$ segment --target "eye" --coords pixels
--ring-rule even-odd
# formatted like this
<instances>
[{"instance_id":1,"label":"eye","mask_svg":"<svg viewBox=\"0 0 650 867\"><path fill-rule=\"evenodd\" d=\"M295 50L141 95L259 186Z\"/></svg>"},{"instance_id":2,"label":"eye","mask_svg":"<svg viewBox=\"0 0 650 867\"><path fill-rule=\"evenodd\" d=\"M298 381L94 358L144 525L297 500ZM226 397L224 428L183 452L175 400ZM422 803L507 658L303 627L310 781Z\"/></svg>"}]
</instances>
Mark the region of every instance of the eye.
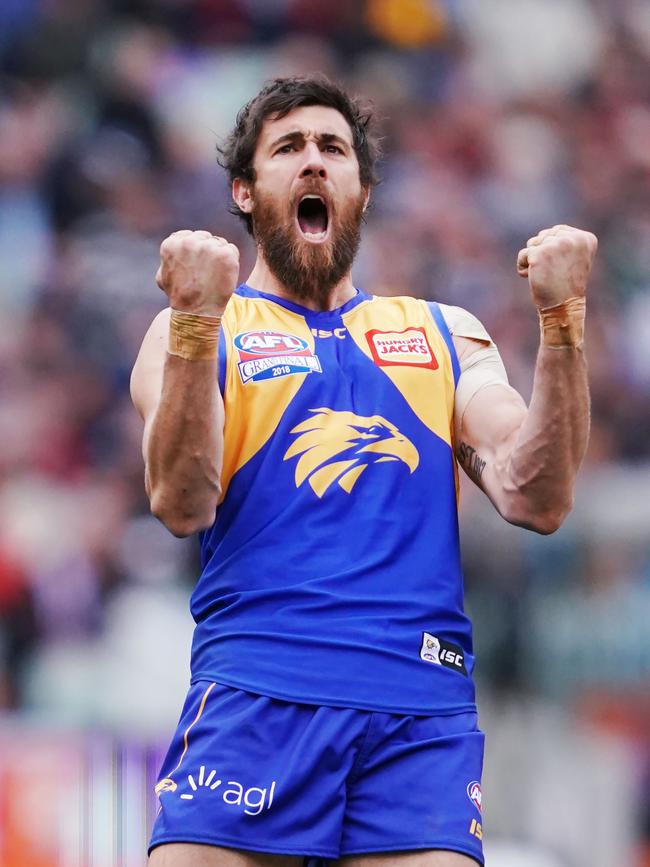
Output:
<instances>
[{"instance_id":1,"label":"eye","mask_svg":"<svg viewBox=\"0 0 650 867\"><path fill-rule=\"evenodd\" d=\"M331 153L343 154L343 150L339 146L332 144L330 144L325 147L326 152Z\"/></svg>"},{"instance_id":2,"label":"eye","mask_svg":"<svg viewBox=\"0 0 650 867\"><path fill-rule=\"evenodd\" d=\"M284 145L277 149L275 153L278 154L286 154L294 150L294 145L289 143Z\"/></svg>"}]
</instances>

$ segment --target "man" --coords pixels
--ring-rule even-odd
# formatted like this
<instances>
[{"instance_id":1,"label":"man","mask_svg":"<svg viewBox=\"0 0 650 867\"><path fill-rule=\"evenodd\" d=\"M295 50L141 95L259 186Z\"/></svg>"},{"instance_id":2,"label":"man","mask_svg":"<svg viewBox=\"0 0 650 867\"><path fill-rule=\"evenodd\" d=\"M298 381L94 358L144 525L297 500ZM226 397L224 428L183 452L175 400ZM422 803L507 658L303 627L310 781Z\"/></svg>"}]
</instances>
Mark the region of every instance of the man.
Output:
<instances>
[{"instance_id":1,"label":"man","mask_svg":"<svg viewBox=\"0 0 650 867\"><path fill-rule=\"evenodd\" d=\"M152 511L177 536L200 532L203 572L190 602L195 621L191 687L157 787L161 805L151 840L151 867L295 865L305 857L332 859L347 867L458 867L482 861L481 782L483 740L475 714L470 626L464 612L458 547L456 459L507 520L541 533L554 532L571 507L574 481L589 434L587 373L582 349L586 283L597 242L592 234L562 225L542 231L518 254L517 271L527 278L542 326L531 407L509 386L496 348L479 322L465 311L410 298L376 298L355 289L350 273L375 175L376 139L358 104L326 79L275 80L243 109L221 155L231 180L235 211L247 222L257 246L257 261L247 282L238 287L238 250L205 231L177 231L163 242L157 280L170 302L150 327L132 375L132 397L145 422L143 450Z\"/></svg>"}]
</instances>

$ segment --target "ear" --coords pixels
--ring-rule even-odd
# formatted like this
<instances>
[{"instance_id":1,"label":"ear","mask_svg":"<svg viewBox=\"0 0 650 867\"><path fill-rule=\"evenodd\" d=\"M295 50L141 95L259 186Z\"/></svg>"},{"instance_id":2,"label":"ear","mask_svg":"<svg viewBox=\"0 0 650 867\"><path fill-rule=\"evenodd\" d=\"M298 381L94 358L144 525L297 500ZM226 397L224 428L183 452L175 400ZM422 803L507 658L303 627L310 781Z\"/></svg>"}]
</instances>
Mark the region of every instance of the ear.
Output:
<instances>
[{"instance_id":1,"label":"ear","mask_svg":"<svg viewBox=\"0 0 650 867\"><path fill-rule=\"evenodd\" d=\"M370 196L370 187L366 187L368 188L365 188L365 199L363 209L364 213L367 209L369 204Z\"/></svg>"},{"instance_id":2,"label":"ear","mask_svg":"<svg viewBox=\"0 0 650 867\"><path fill-rule=\"evenodd\" d=\"M234 201L242 212L249 214L252 212L253 205L252 190L252 186L250 182L240 178L235 178L232 185L232 196Z\"/></svg>"}]
</instances>

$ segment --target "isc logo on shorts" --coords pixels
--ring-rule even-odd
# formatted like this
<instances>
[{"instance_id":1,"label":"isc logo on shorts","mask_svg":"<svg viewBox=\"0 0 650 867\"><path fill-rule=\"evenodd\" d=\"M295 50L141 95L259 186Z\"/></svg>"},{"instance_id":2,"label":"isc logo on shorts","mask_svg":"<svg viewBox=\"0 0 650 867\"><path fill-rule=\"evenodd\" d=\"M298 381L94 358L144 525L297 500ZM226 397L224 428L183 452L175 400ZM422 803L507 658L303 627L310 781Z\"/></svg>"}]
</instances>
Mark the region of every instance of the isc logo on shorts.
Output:
<instances>
[{"instance_id":1,"label":"isc logo on shorts","mask_svg":"<svg viewBox=\"0 0 650 867\"><path fill-rule=\"evenodd\" d=\"M322 372L320 362L304 339L292 334L267 330L261 330L241 333L236 335L233 342L239 357L237 366L243 383L274 379L288 375L301 373Z\"/></svg>"},{"instance_id":2,"label":"isc logo on shorts","mask_svg":"<svg viewBox=\"0 0 650 867\"><path fill-rule=\"evenodd\" d=\"M400 331L383 331L374 329L365 333L374 362L379 366L407 366L422 367L434 370L438 369L438 364L423 327L413 327Z\"/></svg>"}]
</instances>

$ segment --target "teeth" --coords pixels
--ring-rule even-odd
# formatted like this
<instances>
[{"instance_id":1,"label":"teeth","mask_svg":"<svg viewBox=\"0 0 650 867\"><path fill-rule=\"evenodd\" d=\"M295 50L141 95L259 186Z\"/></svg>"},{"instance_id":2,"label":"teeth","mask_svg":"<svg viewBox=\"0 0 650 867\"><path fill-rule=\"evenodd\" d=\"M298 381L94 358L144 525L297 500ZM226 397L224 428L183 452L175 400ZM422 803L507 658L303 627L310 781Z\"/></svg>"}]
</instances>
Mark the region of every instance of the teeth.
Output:
<instances>
[{"instance_id":1,"label":"teeth","mask_svg":"<svg viewBox=\"0 0 650 867\"><path fill-rule=\"evenodd\" d=\"M304 237L311 240L320 240L325 238L327 233L326 231L324 231L317 233L303 232Z\"/></svg>"},{"instance_id":2,"label":"teeth","mask_svg":"<svg viewBox=\"0 0 650 867\"><path fill-rule=\"evenodd\" d=\"M315 199L321 201L324 205L324 201L322 197L318 195L314 194L307 194L302 197L300 201L302 202L303 201L309 199Z\"/></svg>"}]
</instances>

